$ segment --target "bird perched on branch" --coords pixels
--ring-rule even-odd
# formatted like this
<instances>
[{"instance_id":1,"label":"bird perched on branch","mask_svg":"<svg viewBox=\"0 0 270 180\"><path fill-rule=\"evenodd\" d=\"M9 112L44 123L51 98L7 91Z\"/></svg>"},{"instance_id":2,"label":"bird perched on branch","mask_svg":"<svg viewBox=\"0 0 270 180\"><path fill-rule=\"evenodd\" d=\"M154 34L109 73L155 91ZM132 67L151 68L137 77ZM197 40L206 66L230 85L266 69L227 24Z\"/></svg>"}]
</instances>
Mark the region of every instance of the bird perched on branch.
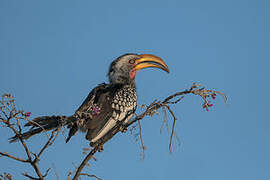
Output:
<instances>
[{"instance_id":1,"label":"bird perched on branch","mask_svg":"<svg viewBox=\"0 0 270 180\"><path fill-rule=\"evenodd\" d=\"M135 78L138 71L145 68L151 68L149 67L159 68L169 73L168 67L161 58L150 54L124 54L111 63L108 74L109 80L108 84L104 83L99 85L93 89L85 100L75 113L71 116L42 116L34 119L25 124L25 126L31 126L30 130L24 133L19 136L15 136L10 139L10 143L16 141L20 138L27 139L36 134L41 132L63 127L66 126L70 129L68 137L66 140L67 143L73 135L79 130L86 132L86 139L90 141L91 146L99 146L101 151L104 147L102 140L103 137L110 132L113 127L120 123L123 127L131 118L134 114L137 106L137 99ZM127 129L123 128L120 131L124 131Z\"/></svg>"}]
</instances>

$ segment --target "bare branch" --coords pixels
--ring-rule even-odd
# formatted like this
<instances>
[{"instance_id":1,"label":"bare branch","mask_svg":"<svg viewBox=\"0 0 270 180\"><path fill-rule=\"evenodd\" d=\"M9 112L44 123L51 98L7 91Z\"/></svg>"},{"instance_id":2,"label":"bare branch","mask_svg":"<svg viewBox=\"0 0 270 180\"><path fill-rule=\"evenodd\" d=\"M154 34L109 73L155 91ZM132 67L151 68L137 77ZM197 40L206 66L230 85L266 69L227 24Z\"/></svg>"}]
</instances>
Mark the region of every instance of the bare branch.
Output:
<instances>
[{"instance_id":1,"label":"bare branch","mask_svg":"<svg viewBox=\"0 0 270 180\"><path fill-rule=\"evenodd\" d=\"M44 174L41 178L36 178L32 176L28 175L28 173L26 172L21 174L26 177L27 177L31 180L41 180L45 178L48 174L50 170L50 169L51 168L47 169L46 174L45 172L45 176Z\"/></svg>"},{"instance_id":2,"label":"bare branch","mask_svg":"<svg viewBox=\"0 0 270 180\"><path fill-rule=\"evenodd\" d=\"M32 166L38 177L38 178L33 177L25 173L23 175L31 179L38 179L43 180L47 175L50 169L49 168L46 172L43 176L37 164L38 160L41 155L45 150L47 148L54 142L55 138L53 138L54 136L55 131L53 131L51 136L47 142L41 149L38 155L34 153L32 153L22 137L21 138L22 133L22 129L21 125L20 120L27 120L27 113L24 113L24 111L18 111L16 108L14 100L12 96L8 94L3 94L0 102L2 106L1 107L1 111L0 113L1 117L0 122L1 122L8 128L17 136L19 141L23 147L25 152L27 156L27 159L23 159L9 154L4 152L3 154L1 151L0 155L16 160L20 162L28 163ZM34 161L31 155L31 154L35 155L35 157ZM15 123L10 122L15 120Z\"/></svg>"},{"instance_id":3,"label":"bare branch","mask_svg":"<svg viewBox=\"0 0 270 180\"><path fill-rule=\"evenodd\" d=\"M95 146L89 153L85 158L77 170L75 175L72 180L77 180L78 178L81 174L81 172L84 167L88 162L94 155L97 151L98 150L98 146Z\"/></svg>"},{"instance_id":4,"label":"bare branch","mask_svg":"<svg viewBox=\"0 0 270 180\"><path fill-rule=\"evenodd\" d=\"M164 115L162 123L160 129L160 135L162 132L163 127L165 124L168 134L169 134L168 118L168 116L167 111L165 107L162 107L162 110Z\"/></svg>"},{"instance_id":5,"label":"bare branch","mask_svg":"<svg viewBox=\"0 0 270 180\"><path fill-rule=\"evenodd\" d=\"M170 137L169 150L171 154L172 152L172 147L171 149L172 145L172 141L174 134L175 136L174 130L175 132L175 126L177 118L176 117L174 113L169 106L166 106L171 115L172 115L173 119L173 124L171 133Z\"/></svg>"},{"instance_id":6,"label":"bare branch","mask_svg":"<svg viewBox=\"0 0 270 180\"><path fill-rule=\"evenodd\" d=\"M36 155L36 159L33 161L38 161L38 159L39 159L41 155L45 150L46 149L51 145L52 145L52 144L55 140L58 134L58 132L55 137L55 133L57 130L57 129L53 131L52 130L51 135L46 143L41 149L37 156Z\"/></svg>"},{"instance_id":7,"label":"bare branch","mask_svg":"<svg viewBox=\"0 0 270 180\"><path fill-rule=\"evenodd\" d=\"M180 143L180 141L175 131L176 122L177 118L174 112L172 111L171 106L176 104L182 101L185 95L190 94L198 95L202 98L203 102L203 107L207 110L214 104L210 104L209 98L215 99L217 94L223 96L225 103L228 99L224 93L218 91L201 88L201 84L194 84L188 89L183 91L177 92L167 97L162 101L158 100L154 100L149 106L144 106L144 111L136 116L126 124L122 124L122 122L118 122L108 133L99 140L91 145L93 148L87 155L76 170L73 180L77 180L80 176L84 176L93 177L99 180L101 179L96 176L85 173L81 173L83 169L88 163L89 160L94 158L94 154L98 151L100 146L103 145L122 129L126 129L132 125L131 129L135 129L134 123L138 121L140 143L142 148L142 157L144 157L144 152L146 148L143 141L142 132L142 127L139 121L148 116L152 116L158 113L158 109L162 108L164 113L164 119L161 128L161 130L164 124L165 124L170 135L169 148L169 152L172 153L173 137ZM27 118L27 114L22 111L17 111L14 101L13 97L11 95L5 94L0 102L0 122L8 128L17 136L19 141L22 145L26 154L28 159L24 159L17 157L11 155L7 153L0 153L1 156L4 156L21 162L28 163L32 166L35 171L38 178L33 177L25 173L23 175L31 179L36 179L43 180L47 175L50 169L47 170L44 176L42 174L37 164L40 157L47 148L52 145L56 138L59 133L55 134L56 130L52 131L50 137L47 135L48 139L44 146L43 145L38 154L33 153L32 154L30 150L27 146L23 138L21 137L22 133L22 128L20 122L20 120L28 120L28 124L29 123L34 124L34 126L40 126L38 122L34 121L29 121ZM172 117L173 121L171 130L169 131L167 115L167 110ZM68 179L71 179L72 174L71 171L68 175ZM13 118L16 122L11 122ZM59 179L58 175L56 179Z\"/></svg>"},{"instance_id":8,"label":"bare branch","mask_svg":"<svg viewBox=\"0 0 270 180\"><path fill-rule=\"evenodd\" d=\"M31 180L40 180L40 178L36 178L32 176L28 175L28 173L26 172L24 173L22 173L22 175L30 179Z\"/></svg>"},{"instance_id":9,"label":"bare branch","mask_svg":"<svg viewBox=\"0 0 270 180\"><path fill-rule=\"evenodd\" d=\"M100 178L95 175L91 175L86 173L81 173L80 175L91 177L96 178L98 180L103 180Z\"/></svg>"},{"instance_id":10,"label":"bare branch","mask_svg":"<svg viewBox=\"0 0 270 180\"><path fill-rule=\"evenodd\" d=\"M126 124L124 125L118 122L118 123L107 135L102 138L101 138L100 142L93 145L94 147L81 164L74 177L73 176L73 180L77 179L80 175L80 172L97 151L98 147L100 144L104 144L108 141L116 134L120 131L121 126L125 126L127 128L137 121L139 122L142 119L146 116L152 116L156 113L159 108L165 108L169 111L173 118L174 119L170 137L169 150L171 153L172 151L172 141L173 137L175 134L175 126L177 118L171 109L169 105L171 105L179 103L184 97L184 95L189 94L193 94L198 95L203 98L204 102L203 106L204 108L205 104L210 107L211 104L208 104L207 99L208 97L212 96L213 100L215 98L214 95L219 94L223 96L226 101L226 97L225 94L218 91L211 90L207 90L203 88L199 88L201 84L196 84L194 83L191 87L190 89L184 91L178 92L174 94L169 96L162 101L159 101L155 100L148 106L145 109L141 114L137 115L130 121ZM181 97L174 101L170 101L175 98L180 96ZM142 139L141 140L142 145L143 149L145 147L143 143ZM140 129L140 139L141 137L142 138L141 129L141 127ZM178 137L176 137L178 142L180 142Z\"/></svg>"},{"instance_id":11,"label":"bare branch","mask_svg":"<svg viewBox=\"0 0 270 180\"><path fill-rule=\"evenodd\" d=\"M55 174L57 178L57 180L60 180L58 173L54 164L53 165L53 169Z\"/></svg>"},{"instance_id":12,"label":"bare branch","mask_svg":"<svg viewBox=\"0 0 270 180\"><path fill-rule=\"evenodd\" d=\"M1 157L2 156L9 157L10 158L24 163L28 163L30 161L23 159L22 159L18 157L13 156L7 153L8 152L2 152L4 153L0 152Z\"/></svg>"},{"instance_id":13,"label":"bare branch","mask_svg":"<svg viewBox=\"0 0 270 180\"><path fill-rule=\"evenodd\" d=\"M141 153L141 158L144 159L145 155L146 146L144 146L142 134L142 128L140 122L141 121L136 121L138 122L139 130L139 134L141 145L142 152Z\"/></svg>"}]
</instances>

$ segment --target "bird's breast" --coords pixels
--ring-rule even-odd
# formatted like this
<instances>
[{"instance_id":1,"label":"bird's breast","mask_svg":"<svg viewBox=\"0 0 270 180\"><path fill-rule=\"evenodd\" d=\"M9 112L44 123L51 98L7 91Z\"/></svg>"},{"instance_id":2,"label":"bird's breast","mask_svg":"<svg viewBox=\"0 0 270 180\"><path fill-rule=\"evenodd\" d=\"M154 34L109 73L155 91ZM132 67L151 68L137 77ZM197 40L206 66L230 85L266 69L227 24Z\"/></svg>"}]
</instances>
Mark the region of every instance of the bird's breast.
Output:
<instances>
[{"instance_id":1,"label":"bird's breast","mask_svg":"<svg viewBox=\"0 0 270 180\"><path fill-rule=\"evenodd\" d=\"M129 119L127 119L128 117L127 118L128 112L130 115L130 111L134 112L136 108L137 104L137 98L136 89L134 88L124 88L122 89L116 93L111 104L113 112L113 119L117 121L124 121L128 120L132 117L129 117Z\"/></svg>"}]
</instances>

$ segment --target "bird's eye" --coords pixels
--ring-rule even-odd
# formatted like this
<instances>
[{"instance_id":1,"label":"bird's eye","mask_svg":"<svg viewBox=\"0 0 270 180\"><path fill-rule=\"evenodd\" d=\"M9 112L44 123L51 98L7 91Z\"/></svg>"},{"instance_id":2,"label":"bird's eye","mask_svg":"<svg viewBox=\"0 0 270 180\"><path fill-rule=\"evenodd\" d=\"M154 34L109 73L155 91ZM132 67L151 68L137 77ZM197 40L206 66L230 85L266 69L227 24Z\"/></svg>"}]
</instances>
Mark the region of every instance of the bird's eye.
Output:
<instances>
[{"instance_id":1,"label":"bird's eye","mask_svg":"<svg viewBox=\"0 0 270 180\"><path fill-rule=\"evenodd\" d=\"M131 64L134 64L136 62L134 61L136 60L133 59L129 60L130 65Z\"/></svg>"}]
</instances>

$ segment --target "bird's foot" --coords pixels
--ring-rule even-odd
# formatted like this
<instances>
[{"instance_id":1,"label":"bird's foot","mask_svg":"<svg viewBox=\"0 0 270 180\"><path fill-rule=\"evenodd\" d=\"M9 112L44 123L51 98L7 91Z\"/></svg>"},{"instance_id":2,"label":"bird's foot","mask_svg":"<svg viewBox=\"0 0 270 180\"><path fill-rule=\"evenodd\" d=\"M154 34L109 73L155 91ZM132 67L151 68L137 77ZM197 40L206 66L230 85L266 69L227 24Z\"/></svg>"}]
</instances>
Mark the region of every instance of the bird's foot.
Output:
<instances>
[{"instance_id":1,"label":"bird's foot","mask_svg":"<svg viewBox=\"0 0 270 180\"><path fill-rule=\"evenodd\" d=\"M99 144L98 147L98 152L102 152L104 149L104 144Z\"/></svg>"},{"instance_id":2,"label":"bird's foot","mask_svg":"<svg viewBox=\"0 0 270 180\"><path fill-rule=\"evenodd\" d=\"M126 126L122 125L119 127L119 130L123 133L125 133L128 129Z\"/></svg>"}]
</instances>

